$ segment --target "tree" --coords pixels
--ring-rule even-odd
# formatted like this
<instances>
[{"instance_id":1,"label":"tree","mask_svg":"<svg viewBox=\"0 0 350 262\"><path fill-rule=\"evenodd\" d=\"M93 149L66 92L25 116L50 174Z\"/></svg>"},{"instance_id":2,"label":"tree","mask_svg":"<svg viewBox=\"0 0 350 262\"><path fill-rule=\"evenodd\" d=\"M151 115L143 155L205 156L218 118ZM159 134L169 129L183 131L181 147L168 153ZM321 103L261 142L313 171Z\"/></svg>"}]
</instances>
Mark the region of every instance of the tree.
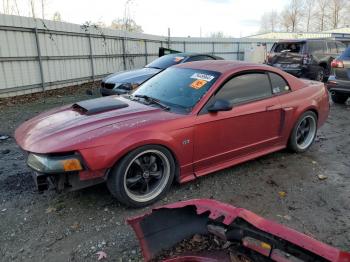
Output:
<instances>
[{"instance_id":1,"label":"tree","mask_svg":"<svg viewBox=\"0 0 350 262\"><path fill-rule=\"evenodd\" d=\"M339 25L342 19L342 14L343 12L346 8L346 1L344 0L332 0L330 3L330 17L332 29L338 28Z\"/></svg>"},{"instance_id":2,"label":"tree","mask_svg":"<svg viewBox=\"0 0 350 262\"><path fill-rule=\"evenodd\" d=\"M320 31L324 31L327 27L328 13L327 13L329 6L329 1L327 0L317 0L317 20L318 30Z\"/></svg>"},{"instance_id":3,"label":"tree","mask_svg":"<svg viewBox=\"0 0 350 262\"><path fill-rule=\"evenodd\" d=\"M283 19L282 23L284 27L287 31L296 32L304 14L303 15L303 10L304 6L302 0L291 0L289 4L285 7L281 14Z\"/></svg>"},{"instance_id":4,"label":"tree","mask_svg":"<svg viewBox=\"0 0 350 262\"><path fill-rule=\"evenodd\" d=\"M306 28L306 32L309 32L311 27L311 24L313 16L314 7L315 3L315 0L305 0L305 14L306 22L305 20Z\"/></svg>"},{"instance_id":5,"label":"tree","mask_svg":"<svg viewBox=\"0 0 350 262\"><path fill-rule=\"evenodd\" d=\"M260 22L261 20L260 27L260 32L262 33L271 32L275 32L277 29L279 23L278 20L278 15L276 11L273 10L269 12L265 12L262 16Z\"/></svg>"},{"instance_id":6,"label":"tree","mask_svg":"<svg viewBox=\"0 0 350 262\"><path fill-rule=\"evenodd\" d=\"M133 19L129 18L130 19L123 19L119 18L114 20L113 19L111 26L109 26L113 29L115 29L127 31L131 32L142 33L143 31L141 26L136 24L136 23Z\"/></svg>"},{"instance_id":7,"label":"tree","mask_svg":"<svg viewBox=\"0 0 350 262\"><path fill-rule=\"evenodd\" d=\"M53 21L56 21L61 22L62 20L61 15L57 10L53 15L53 19L52 17Z\"/></svg>"},{"instance_id":8,"label":"tree","mask_svg":"<svg viewBox=\"0 0 350 262\"><path fill-rule=\"evenodd\" d=\"M3 0L3 13L6 14L13 14L20 15L19 9L18 7L17 0Z\"/></svg>"},{"instance_id":9,"label":"tree","mask_svg":"<svg viewBox=\"0 0 350 262\"><path fill-rule=\"evenodd\" d=\"M211 38L224 38L224 33L222 31L218 31L216 32L211 32L210 35Z\"/></svg>"},{"instance_id":10,"label":"tree","mask_svg":"<svg viewBox=\"0 0 350 262\"><path fill-rule=\"evenodd\" d=\"M45 14L46 4L46 0L41 0L41 7L42 11L41 9L42 13L42 19L45 19Z\"/></svg>"},{"instance_id":11,"label":"tree","mask_svg":"<svg viewBox=\"0 0 350 262\"><path fill-rule=\"evenodd\" d=\"M35 0L30 0L30 4L32 16L34 18L36 18L35 7Z\"/></svg>"}]
</instances>

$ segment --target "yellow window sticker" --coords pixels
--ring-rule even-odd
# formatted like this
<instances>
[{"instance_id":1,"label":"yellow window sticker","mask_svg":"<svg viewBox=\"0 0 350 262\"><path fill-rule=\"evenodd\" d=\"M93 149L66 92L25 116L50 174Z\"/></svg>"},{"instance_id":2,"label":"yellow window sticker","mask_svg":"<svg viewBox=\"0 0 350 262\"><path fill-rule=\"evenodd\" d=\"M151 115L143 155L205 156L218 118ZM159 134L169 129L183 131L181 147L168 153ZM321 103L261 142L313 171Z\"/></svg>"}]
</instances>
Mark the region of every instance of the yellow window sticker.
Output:
<instances>
[{"instance_id":1,"label":"yellow window sticker","mask_svg":"<svg viewBox=\"0 0 350 262\"><path fill-rule=\"evenodd\" d=\"M190 87L194 88L195 89L199 89L203 87L207 82L207 81L200 79L199 79L195 80L195 81L191 83Z\"/></svg>"}]
</instances>

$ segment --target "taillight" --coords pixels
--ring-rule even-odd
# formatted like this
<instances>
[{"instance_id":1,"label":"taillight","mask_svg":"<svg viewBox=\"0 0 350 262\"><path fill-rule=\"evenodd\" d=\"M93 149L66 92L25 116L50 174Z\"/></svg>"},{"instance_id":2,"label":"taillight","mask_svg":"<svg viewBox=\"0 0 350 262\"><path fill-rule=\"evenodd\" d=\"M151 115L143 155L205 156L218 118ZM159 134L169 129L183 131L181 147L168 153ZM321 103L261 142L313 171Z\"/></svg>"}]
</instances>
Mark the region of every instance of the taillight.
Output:
<instances>
[{"instance_id":1,"label":"taillight","mask_svg":"<svg viewBox=\"0 0 350 262\"><path fill-rule=\"evenodd\" d=\"M310 64L312 60L311 55L307 54L304 54L303 57L303 64L305 65Z\"/></svg>"},{"instance_id":2,"label":"taillight","mask_svg":"<svg viewBox=\"0 0 350 262\"><path fill-rule=\"evenodd\" d=\"M343 62L335 59L335 61L334 59L331 63L331 67L334 68L344 68L344 66Z\"/></svg>"},{"instance_id":3,"label":"taillight","mask_svg":"<svg viewBox=\"0 0 350 262\"><path fill-rule=\"evenodd\" d=\"M271 53L267 53L267 62L271 62L270 61L273 56L273 54Z\"/></svg>"}]
</instances>

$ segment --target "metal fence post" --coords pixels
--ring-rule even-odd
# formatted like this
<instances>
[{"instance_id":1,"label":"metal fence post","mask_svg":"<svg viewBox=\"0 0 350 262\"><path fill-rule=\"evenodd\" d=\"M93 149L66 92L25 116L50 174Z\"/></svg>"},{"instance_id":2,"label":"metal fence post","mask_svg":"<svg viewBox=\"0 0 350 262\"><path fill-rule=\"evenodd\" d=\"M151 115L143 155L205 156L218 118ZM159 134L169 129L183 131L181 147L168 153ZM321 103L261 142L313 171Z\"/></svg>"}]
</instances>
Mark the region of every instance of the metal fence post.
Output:
<instances>
[{"instance_id":1,"label":"metal fence post","mask_svg":"<svg viewBox=\"0 0 350 262\"><path fill-rule=\"evenodd\" d=\"M122 53L123 61L123 67L125 71L126 69L126 51L125 42L125 38L126 37L122 38L122 49L123 55Z\"/></svg>"},{"instance_id":2,"label":"metal fence post","mask_svg":"<svg viewBox=\"0 0 350 262\"><path fill-rule=\"evenodd\" d=\"M186 42L184 40L183 45L184 52L186 52Z\"/></svg>"},{"instance_id":3,"label":"metal fence post","mask_svg":"<svg viewBox=\"0 0 350 262\"><path fill-rule=\"evenodd\" d=\"M34 30L36 43L38 58L40 74L41 80L42 90L45 91L45 86L44 75L42 62L41 51L39 37L37 28L35 26Z\"/></svg>"},{"instance_id":4,"label":"metal fence post","mask_svg":"<svg viewBox=\"0 0 350 262\"><path fill-rule=\"evenodd\" d=\"M212 42L212 53L214 56L215 52L215 44L216 43Z\"/></svg>"},{"instance_id":5,"label":"metal fence post","mask_svg":"<svg viewBox=\"0 0 350 262\"><path fill-rule=\"evenodd\" d=\"M145 62L147 66L148 63L148 55L147 44L147 40L144 40L144 44L145 56Z\"/></svg>"},{"instance_id":6,"label":"metal fence post","mask_svg":"<svg viewBox=\"0 0 350 262\"><path fill-rule=\"evenodd\" d=\"M240 44L241 43L237 42L237 52L236 59L239 60L240 60Z\"/></svg>"},{"instance_id":7,"label":"metal fence post","mask_svg":"<svg viewBox=\"0 0 350 262\"><path fill-rule=\"evenodd\" d=\"M89 46L90 52L90 57L91 69L92 79L94 82L95 78L95 72L94 68L93 53L92 42L91 35L92 34L88 33Z\"/></svg>"}]
</instances>

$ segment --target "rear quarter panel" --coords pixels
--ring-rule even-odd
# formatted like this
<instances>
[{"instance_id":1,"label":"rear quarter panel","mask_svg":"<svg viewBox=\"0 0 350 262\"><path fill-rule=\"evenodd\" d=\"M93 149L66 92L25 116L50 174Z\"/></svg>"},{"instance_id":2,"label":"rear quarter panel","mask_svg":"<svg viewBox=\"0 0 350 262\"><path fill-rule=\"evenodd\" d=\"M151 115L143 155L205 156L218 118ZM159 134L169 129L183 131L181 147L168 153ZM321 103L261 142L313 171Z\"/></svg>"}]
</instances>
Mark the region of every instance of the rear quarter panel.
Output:
<instances>
[{"instance_id":1,"label":"rear quarter panel","mask_svg":"<svg viewBox=\"0 0 350 262\"><path fill-rule=\"evenodd\" d=\"M328 92L324 84L320 82L314 81L302 80L305 82L305 86L292 91L292 92L280 96L280 102L283 108L286 113L285 122L285 130L289 131L284 133L287 139L288 139L293 128L296 122L305 111L312 110L317 114L318 118L318 127L321 127L325 122L329 114L329 97Z\"/></svg>"}]
</instances>

